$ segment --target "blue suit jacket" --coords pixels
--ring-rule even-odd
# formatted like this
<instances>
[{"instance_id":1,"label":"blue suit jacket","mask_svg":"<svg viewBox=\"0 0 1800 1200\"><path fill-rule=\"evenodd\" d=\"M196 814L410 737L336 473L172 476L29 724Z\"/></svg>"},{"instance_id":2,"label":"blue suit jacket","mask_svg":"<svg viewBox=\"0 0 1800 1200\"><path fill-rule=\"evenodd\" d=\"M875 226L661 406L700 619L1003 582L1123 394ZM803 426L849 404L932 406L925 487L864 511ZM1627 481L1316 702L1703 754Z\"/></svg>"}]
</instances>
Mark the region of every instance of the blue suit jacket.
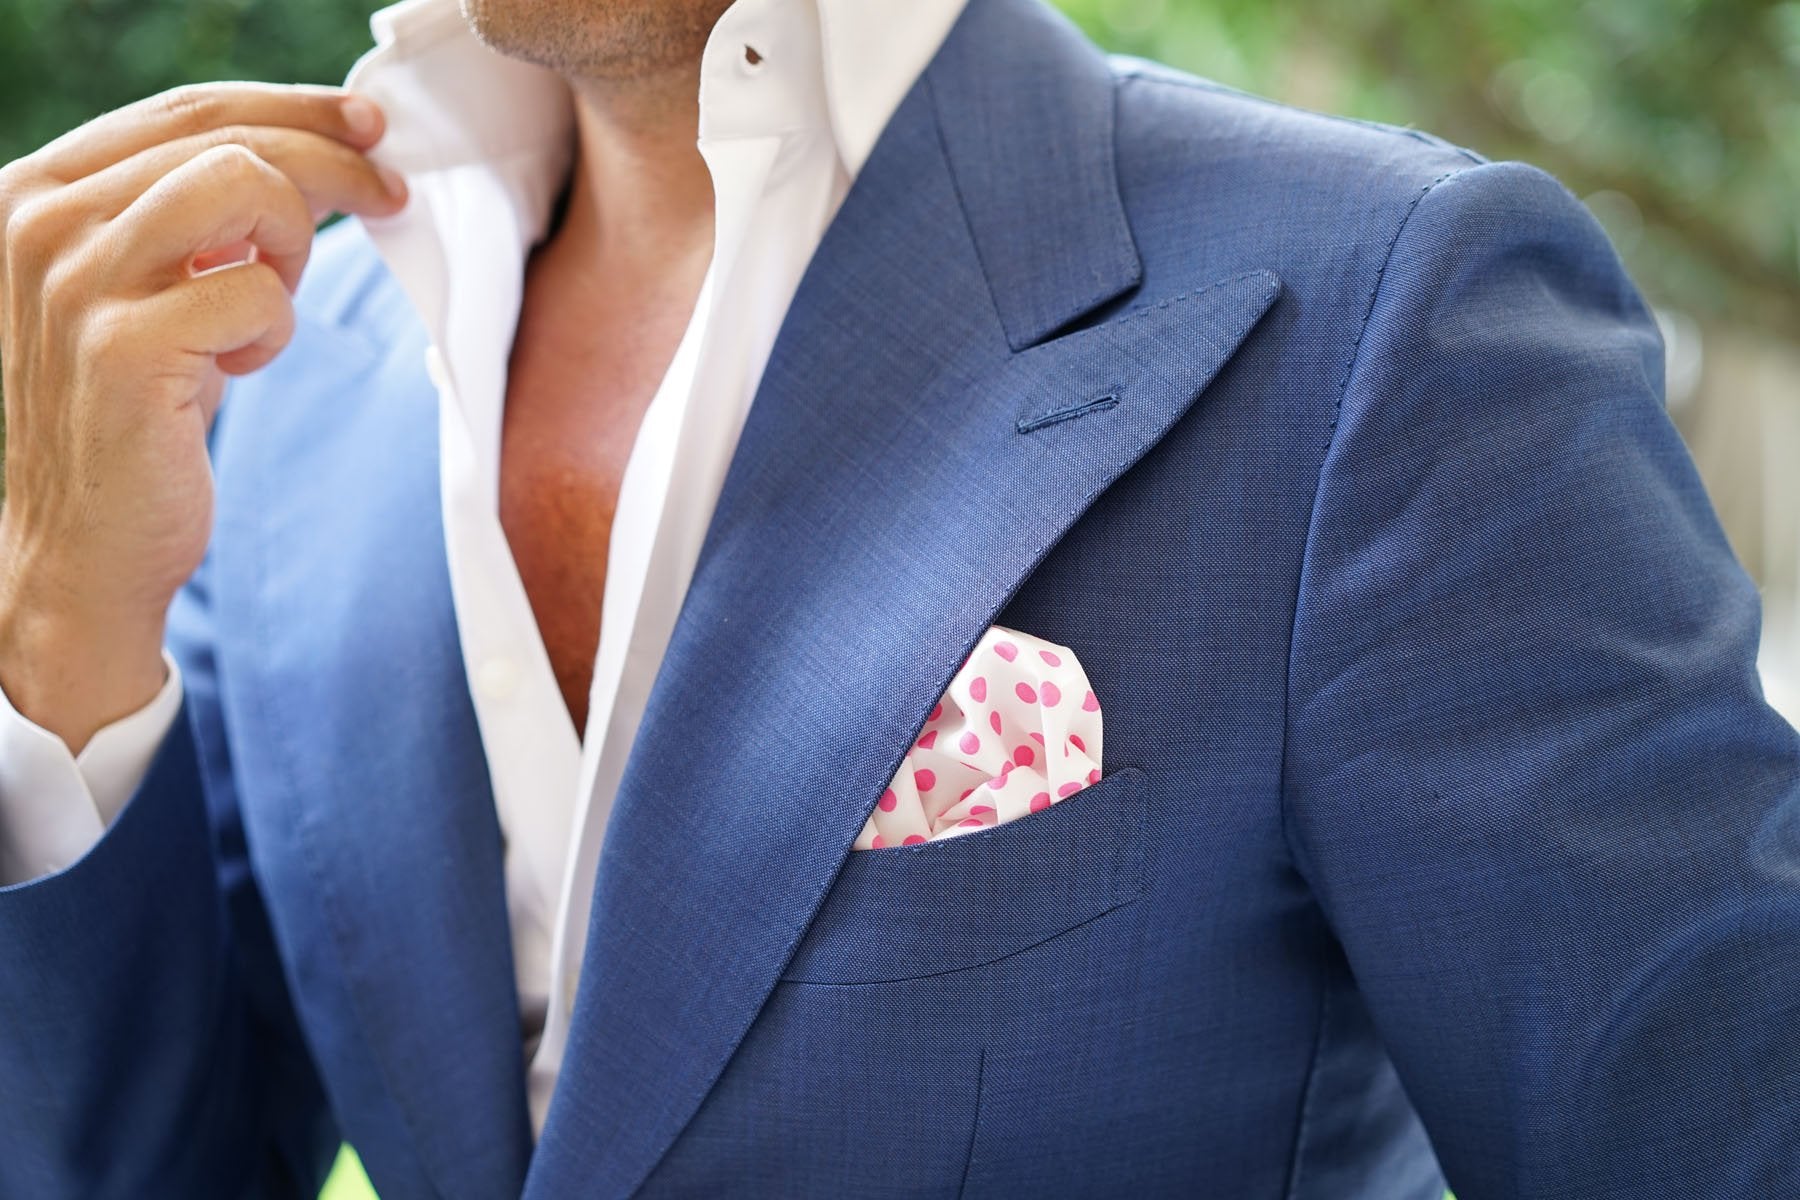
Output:
<instances>
[{"instance_id":1,"label":"blue suit jacket","mask_svg":"<svg viewBox=\"0 0 1800 1200\"><path fill-rule=\"evenodd\" d=\"M301 332L279 362L233 389L213 434L219 518L207 561L174 608L169 637L187 678L186 711L127 809L91 855L61 875L0 893L0 1193L23 1197L299 1195L313 1190L341 1133L387 1196L1205 1196L1307 1200L1434 1197L1445 1173L1464 1199L1800 1196L1800 747L1755 678L1759 609L1663 408L1659 335L1598 227L1552 178L1411 132L1307 114L1096 51L1034 0L975 0L887 130L810 267L766 370L623 779L601 863L572 1040L542 1141L532 1152L494 812L455 630L438 509L435 394L420 368L424 332L354 222L323 236L301 295ZM995 620L1073 647L1105 705L1107 778L1063 805L972 837L849 856L852 838L967 651Z\"/></svg>"}]
</instances>

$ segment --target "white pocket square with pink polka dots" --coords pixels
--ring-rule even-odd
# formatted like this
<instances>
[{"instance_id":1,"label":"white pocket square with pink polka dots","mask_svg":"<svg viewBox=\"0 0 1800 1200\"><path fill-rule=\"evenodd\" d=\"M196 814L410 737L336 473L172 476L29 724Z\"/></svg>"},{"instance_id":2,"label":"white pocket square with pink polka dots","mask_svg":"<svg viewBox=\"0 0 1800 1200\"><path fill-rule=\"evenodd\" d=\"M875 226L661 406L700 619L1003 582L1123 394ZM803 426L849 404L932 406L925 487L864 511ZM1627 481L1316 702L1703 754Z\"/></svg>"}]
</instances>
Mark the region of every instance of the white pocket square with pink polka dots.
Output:
<instances>
[{"instance_id":1,"label":"white pocket square with pink polka dots","mask_svg":"<svg viewBox=\"0 0 1800 1200\"><path fill-rule=\"evenodd\" d=\"M951 837L998 825L1043 810L1101 779L1102 713L1082 666L1068 648L996 624L986 631L940 700L853 844L855 850L883 849Z\"/></svg>"}]
</instances>

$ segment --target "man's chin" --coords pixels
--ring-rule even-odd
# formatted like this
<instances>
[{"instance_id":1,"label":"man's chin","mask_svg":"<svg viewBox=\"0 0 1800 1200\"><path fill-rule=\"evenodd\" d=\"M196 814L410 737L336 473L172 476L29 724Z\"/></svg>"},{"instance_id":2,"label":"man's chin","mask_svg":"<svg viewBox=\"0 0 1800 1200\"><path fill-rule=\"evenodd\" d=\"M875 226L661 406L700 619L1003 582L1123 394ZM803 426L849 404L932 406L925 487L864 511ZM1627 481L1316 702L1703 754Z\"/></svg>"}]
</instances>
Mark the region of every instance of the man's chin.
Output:
<instances>
[{"instance_id":1,"label":"man's chin","mask_svg":"<svg viewBox=\"0 0 1800 1200\"><path fill-rule=\"evenodd\" d=\"M731 0L459 0L461 13L478 39L498 53L574 76L619 80L664 73L671 68L698 62L712 28Z\"/></svg>"}]
</instances>

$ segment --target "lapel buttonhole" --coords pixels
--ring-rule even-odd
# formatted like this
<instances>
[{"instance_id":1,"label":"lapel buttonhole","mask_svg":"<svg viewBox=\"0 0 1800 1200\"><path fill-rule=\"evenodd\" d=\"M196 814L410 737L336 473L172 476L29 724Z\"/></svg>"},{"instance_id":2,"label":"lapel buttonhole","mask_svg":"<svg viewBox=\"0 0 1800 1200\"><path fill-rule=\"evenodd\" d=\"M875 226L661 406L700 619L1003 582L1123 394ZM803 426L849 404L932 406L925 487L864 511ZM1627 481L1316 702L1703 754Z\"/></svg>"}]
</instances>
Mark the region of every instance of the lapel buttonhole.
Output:
<instances>
[{"instance_id":1,"label":"lapel buttonhole","mask_svg":"<svg viewBox=\"0 0 1800 1200\"><path fill-rule=\"evenodd\" d=\"M1027 434L1051 425L1070 420L1094 412L1103 411L1115 407L1119 401L1114 391L1074 405L1057 408L1034 417L1021 417L1016 424L1017 433Z\"/></svg>"}]
</instances>

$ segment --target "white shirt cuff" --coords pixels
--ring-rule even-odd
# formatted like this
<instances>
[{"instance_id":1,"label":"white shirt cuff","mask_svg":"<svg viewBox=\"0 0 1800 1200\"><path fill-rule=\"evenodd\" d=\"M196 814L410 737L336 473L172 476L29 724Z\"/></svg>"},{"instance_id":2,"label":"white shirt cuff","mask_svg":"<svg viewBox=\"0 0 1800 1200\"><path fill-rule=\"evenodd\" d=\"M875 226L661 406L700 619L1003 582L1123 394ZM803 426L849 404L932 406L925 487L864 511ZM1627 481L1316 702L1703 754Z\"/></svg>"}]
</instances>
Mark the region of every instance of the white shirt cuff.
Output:
<instances>
[{"instance_id":1,"label":"white shirt cuff","mask_svg":"<svg viewBox=\"0 0 1800 1200\"><path fill-rule=\"evenodd\" d=\"M159 692L145 706L99 729L76 757L61 739L18 713L0 688L0 886L24 883L68 868L96 844L138 787L181 707L182 684L178 665L165 648L163 658L167 674Z\"/></svg>"}]
</instances>

